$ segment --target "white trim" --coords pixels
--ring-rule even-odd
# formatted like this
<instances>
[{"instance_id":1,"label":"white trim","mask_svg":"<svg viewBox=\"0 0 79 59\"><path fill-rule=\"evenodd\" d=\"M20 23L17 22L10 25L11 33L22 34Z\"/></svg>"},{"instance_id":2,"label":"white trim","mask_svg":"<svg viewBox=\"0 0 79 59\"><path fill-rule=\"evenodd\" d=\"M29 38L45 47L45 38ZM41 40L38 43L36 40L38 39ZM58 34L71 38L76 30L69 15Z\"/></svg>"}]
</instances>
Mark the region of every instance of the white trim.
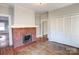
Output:
<instances>
[{"instance_id":1,"label":"white trim","mask_svg":"<svg viewBox=\"0 0 79 59\"><path fill-rule=\"evenodd\" d=\"M10 15L4 14L0 14L0 16L9 17L10 17Z\"/></svg>"},{"instance_id":2,"label":"white trim","mask_svg":"<svg viewBox=\"0 0 79 59\"><path fill-rule=\"evenodd\" d=\"M9 45L12 46L13 45L12 34L11 22L11 17L9 15Z\"/></svg>"},{"instance_id":3,"label":"white trim","mask_svg":"<svg viewBox=\"0 0 79 59\"><path fill-rule=\"evenodd\" d=\"M35 27L35 28L39 26L24 26L26 25L22 26L24 25L20 26L22 25L18 26L14 25L10 27L13 28L28 28Z\"/></svg>"}]
</instances>

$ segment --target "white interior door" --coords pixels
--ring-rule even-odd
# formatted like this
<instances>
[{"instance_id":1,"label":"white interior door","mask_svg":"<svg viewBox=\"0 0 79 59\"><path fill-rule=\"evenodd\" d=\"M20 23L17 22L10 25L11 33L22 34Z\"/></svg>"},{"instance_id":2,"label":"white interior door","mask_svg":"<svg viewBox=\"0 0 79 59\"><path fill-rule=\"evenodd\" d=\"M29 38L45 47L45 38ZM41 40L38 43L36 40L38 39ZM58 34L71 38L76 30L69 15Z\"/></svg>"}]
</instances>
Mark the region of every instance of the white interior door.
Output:
<instances>
[{"instance_id":1,"label":"white interior door","mask_svg":"<svg viewBox=\"0 0 79 59\"><path fill-rule=\"evenodd\" d=\"M47 21L42 21L42 35L46 35L48 32L48 30Z\"/></svg>"}]
</instances>

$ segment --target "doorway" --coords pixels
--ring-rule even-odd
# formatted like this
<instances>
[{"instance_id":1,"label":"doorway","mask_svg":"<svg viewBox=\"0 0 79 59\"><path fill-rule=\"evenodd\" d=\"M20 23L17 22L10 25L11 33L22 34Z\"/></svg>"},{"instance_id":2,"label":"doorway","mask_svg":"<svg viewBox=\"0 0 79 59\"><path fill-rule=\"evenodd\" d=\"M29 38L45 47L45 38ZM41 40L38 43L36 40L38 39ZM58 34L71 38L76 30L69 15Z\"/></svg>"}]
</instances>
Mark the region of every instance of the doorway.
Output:
<instances>
[{"instance_id":1,"label":"doorway","mask_svg":"<svg viewBox=\"0 0 79 59\"><path fill-rule=\"evenodd\" d=\"M12 37L11 24L11 20L9 15L0 15L0 48L11 46L12 46Z\"/></svg>"},{"instance_id":2,"label":"doorway","mask_svg":"<svg viewBox=\"0 0 79 59\"><path fill-rule=\"evenodd\" d=\"M0 16L0 47L5 47L9 46L9 30L8 25L9 27L9 22L8 17Z\"/></svg>"},{"instance_id":3,"label":"doorway","mask_svg":"<svg viewBox=\"0 0 79 59\"><path fill-rule=\"evenodd\" d=\"M41 27L43 27L41 29L43 30L41 30L43 38L47 38L48 30L48 25L47 20L43 20L45 21L42 21Z\"/></svg>"}]
</instances>

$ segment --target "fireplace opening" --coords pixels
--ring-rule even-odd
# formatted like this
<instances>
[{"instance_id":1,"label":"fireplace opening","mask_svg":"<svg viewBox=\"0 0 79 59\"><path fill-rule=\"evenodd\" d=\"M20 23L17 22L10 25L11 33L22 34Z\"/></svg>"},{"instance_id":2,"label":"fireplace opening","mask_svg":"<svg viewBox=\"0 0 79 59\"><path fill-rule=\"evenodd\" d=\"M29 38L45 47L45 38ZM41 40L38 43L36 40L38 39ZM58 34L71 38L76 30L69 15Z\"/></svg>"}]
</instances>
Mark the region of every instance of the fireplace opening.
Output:
<instances>
[{"instance_id":1,"label":"fireplace opening","mask_svg":"<svg viewBox=\"0 0 79 59\"><path fill-rule=\"evenodd\" d=\"M32 35L30 34L25 34L23 37L23 43L26 43L32 41Z\"/></svg>"}]
</instances>

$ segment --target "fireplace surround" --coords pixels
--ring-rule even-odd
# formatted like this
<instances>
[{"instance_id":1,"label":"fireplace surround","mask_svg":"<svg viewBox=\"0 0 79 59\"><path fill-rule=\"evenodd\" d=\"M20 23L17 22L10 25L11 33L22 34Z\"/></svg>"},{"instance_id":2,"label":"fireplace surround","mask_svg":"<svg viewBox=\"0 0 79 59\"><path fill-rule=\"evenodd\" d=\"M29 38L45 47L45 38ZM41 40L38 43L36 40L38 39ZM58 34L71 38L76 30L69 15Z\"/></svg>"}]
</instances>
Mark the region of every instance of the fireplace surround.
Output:
<instances>
[{"instance_id":1,"label":"fireplace surround","mask_svg":"<svg viewBox=\"0 0 79 59\"><path fill-rule=\"evenodd\" d=\"M23 37L22 40L23 38L23 43L26 44L27 42L31 42L32 40L32 34L31 33L27 33L22 36Z\"/></svg>"},{"instance_id":2,"label":"fireplace surround","mask_svg":"<svg viewBox=\"0 0 79 59\"><path fill-rule=\"evenodd\" d=\"M12 30L12 35L13 41L13 45L15 49L18 48L20 48L24 46L28 46L26 45L36 41L36 27L23 27L17 28L13 27ZM26 39L30 39L28 40L30 41L26 40L28 42L22 41L24 40L24 36L26 38L25 36L31 37Z\"/></svg>"}]
</instances>

